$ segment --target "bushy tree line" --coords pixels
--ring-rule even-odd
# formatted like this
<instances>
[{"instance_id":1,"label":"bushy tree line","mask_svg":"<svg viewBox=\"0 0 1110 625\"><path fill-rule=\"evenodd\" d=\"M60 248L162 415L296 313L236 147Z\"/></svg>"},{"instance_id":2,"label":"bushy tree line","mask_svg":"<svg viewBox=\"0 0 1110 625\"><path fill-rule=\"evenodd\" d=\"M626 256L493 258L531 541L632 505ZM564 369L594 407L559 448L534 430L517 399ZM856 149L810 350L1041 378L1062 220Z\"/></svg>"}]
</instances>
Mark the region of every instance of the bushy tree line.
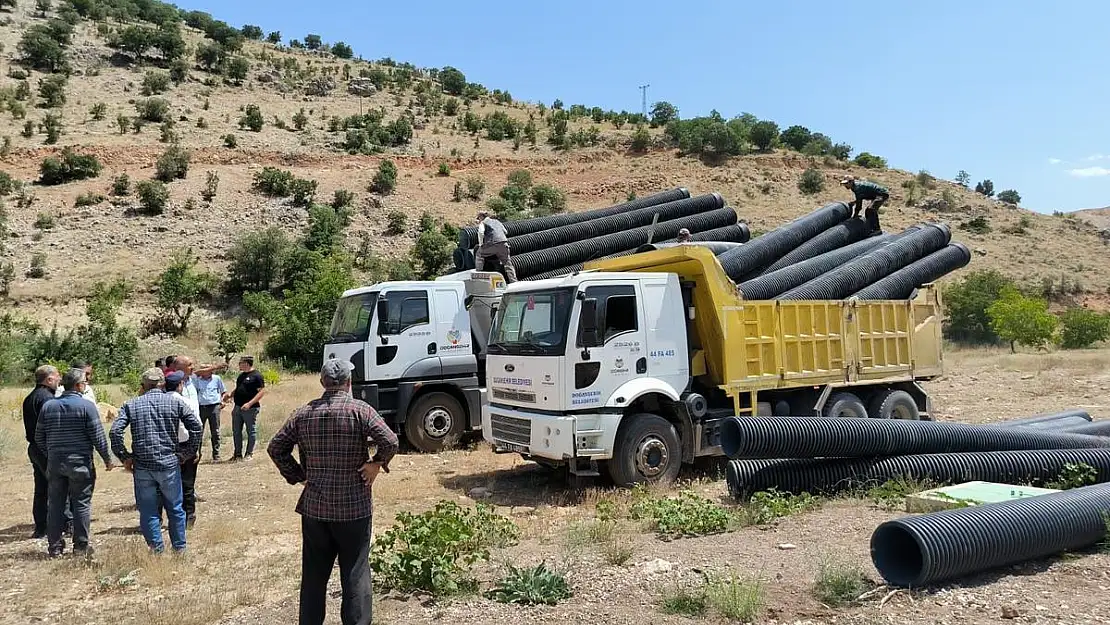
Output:
<instances>
[{"instance_id":1,"label":"bushy tree line","mask_svg":"<svg viewBox=\"0 0 1110 625\"><path fill-rule=\"evenodd\" d=\"M499 190L497 196L489 200L487 204L491 212L503 220L511 220L523 218L544 216L564 211L566 207L566 198L564 193L556 187L546 184L533 184L532 174L527 170L521 169L509 173L507 184Z\"/></svg>"},{"instance_id":2,"label":"bushy tree line","mask_svg":"<svg viewBox=\"0 0 1110 625\"><path fill-rule=\"evenodd\" d=\"M1017 345L1042 349L1053 343L1067 349L1086 348L1110 338L1110 316L1081 307L1071 307L1058 316L1051 312L1047 301L1037 289L1019 287L1013 280L994 270L970 272L965 278L948 286L944 291L945 316L944 336L957 343L986 345L1008 343L1013 350Z\"/></svg>"}]
</instances>

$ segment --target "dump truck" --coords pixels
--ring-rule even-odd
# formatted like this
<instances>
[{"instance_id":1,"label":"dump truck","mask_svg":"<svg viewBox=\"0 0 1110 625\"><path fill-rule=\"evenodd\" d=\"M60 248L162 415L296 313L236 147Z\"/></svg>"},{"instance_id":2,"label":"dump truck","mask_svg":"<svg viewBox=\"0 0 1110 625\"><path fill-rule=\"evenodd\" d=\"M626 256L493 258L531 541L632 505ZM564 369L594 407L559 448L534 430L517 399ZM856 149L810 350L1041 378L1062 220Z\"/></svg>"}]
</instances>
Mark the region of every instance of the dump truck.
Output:
<instances>
[{"instance_id":1,"label":"dump truck","mask_svg":"<svg viewBox=\"0 0 1110 625\"><path fill-rule=\"evenodd\" d=\"M352 395L370 404L411 446L422 452L435 452L455 443L466 433L479 431L486 384L485 350L493 315L506 282L500 272L481 272L470 270L427 281L388 281L348 290L338 300L323 357L338 358L352 363Z\"/></svg>"},{"instance_id":2,"label":"dump truck","mask_svg":"<svg viewBox=\"0 0 1110 625\"><path fill-rule=\"evenodd\" d=\"M709 248L681 245L587 264L584 270L561 277L510 284L503 293L487 347L488 401L483 404L482 433L498 452L518 454L543 465L566 468L573 476L608 474L617 485L674 481L682 465L702 457L720 455L719 426L725 418L737 415L811 415L913 419L930 419L932 403L920 383L942 374L941 304L937 288L927 283L907 300L746 301Z\"/></svg>"}]
</instances>

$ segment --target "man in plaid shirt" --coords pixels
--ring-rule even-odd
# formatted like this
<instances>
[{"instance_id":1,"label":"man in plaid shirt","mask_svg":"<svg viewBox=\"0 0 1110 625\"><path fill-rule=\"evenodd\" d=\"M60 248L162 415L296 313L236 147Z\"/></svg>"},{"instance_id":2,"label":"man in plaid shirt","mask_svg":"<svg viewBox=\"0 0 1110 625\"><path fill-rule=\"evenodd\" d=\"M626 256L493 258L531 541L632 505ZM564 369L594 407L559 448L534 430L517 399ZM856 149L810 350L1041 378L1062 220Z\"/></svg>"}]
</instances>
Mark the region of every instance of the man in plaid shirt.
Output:
<instances>
[{"instance_id":1,"label":"man in plaid shirt","mask_svg":"<svg viewBox=\"0 0 1110 625\"><path fill-rule=\"evenodd\" d=\"M372 616L372 595L369 559L372 509L371 487L380 470L389 472L388 463L398 450L398 438L370 405L351 396L351 367L347 362L329 358L321 369L322 396L297 410L270 441L267 452L289 484L306 484L295 509L302 517L302 578L300 592L299 625L322 625L325 619L327 586L336 558L339 562L342 591L341 620L344 625L370 625ZM294 445L299 449L300 463L293 456ZM368 446L375 446L375 455L370 458Z\"/></svg>"}]
</instances>

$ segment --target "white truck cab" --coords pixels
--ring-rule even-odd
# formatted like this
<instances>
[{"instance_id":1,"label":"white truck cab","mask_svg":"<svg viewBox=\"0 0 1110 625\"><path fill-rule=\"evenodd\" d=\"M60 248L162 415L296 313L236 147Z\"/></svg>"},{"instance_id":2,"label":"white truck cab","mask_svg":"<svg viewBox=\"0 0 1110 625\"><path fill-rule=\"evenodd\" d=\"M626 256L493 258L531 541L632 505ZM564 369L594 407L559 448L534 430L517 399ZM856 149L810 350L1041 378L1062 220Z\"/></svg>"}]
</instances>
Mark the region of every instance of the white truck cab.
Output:
<instances>
[{"instance_id":1,"label":"white truck cab","mask_svg":"<svg viewBox=\"0 0 1110 625\"><path fill-rule=\"evenodd\" d=\"M501 451L512 451L544 464L567 465L578 475L596 474L597 462L616 459L609 473L634 481L632 471L649 479L664 471L678 471L680 450L670 436L654 436L651 426L671 427L665 420L650 414L630 414L630 410L658 401L679 402L690 381L685 308L678 276L672 273L584 272L558 278L514 283L505 289L490 337L487 360L489 400L483 407L483 437ZM620 427L631 416L636 427Z\"/></svg>"},{"instance_id":2,"label":"white truck cab","mask_svg":"<svg viewBox=\"0 0 1110 625\"><path fill-rule=\"evenodd\" d=\"M484 387L484 349L492 317L504 280L499 273L469 271L430 281L389 281L345 291L338 303L323 357L345 359L353 365L352 393L373 406L408 442L421 451L437 451L457 441L465 431L479 428Z\"/></svg>"}]
</instances>

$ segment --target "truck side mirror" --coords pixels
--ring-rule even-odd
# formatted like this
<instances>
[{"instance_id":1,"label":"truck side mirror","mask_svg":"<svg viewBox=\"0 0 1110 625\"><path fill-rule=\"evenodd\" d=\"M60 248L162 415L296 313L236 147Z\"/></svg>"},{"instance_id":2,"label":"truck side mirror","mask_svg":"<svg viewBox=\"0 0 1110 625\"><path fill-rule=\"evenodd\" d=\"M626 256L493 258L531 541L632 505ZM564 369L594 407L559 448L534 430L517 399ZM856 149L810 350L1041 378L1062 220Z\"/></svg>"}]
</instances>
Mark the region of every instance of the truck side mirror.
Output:
<instances>
[{"instance_id":1,"label":"truck side mirror","mask_svg":"<svg viewBox=\"0 0 1110 625\"><path fill-rule=\"evenodd\" d=\"M379 336L385 336L389 334L389 304L387 300L383 299L379 299L376 304L378 321L377 332Z\"/></svg>"},{"instance_id":2,"label":"truck side mirror","mask_svg":"<svg viewBox=\"0 0 1110 625\"><path fill-rule=\"evenodd\" d=\"M597 327L597 298L587 298L582 301L580 319L580 324L582 332L582 341L584 347L594 347L599 345L599 341Z\"/></svg>"}]
</instances>

